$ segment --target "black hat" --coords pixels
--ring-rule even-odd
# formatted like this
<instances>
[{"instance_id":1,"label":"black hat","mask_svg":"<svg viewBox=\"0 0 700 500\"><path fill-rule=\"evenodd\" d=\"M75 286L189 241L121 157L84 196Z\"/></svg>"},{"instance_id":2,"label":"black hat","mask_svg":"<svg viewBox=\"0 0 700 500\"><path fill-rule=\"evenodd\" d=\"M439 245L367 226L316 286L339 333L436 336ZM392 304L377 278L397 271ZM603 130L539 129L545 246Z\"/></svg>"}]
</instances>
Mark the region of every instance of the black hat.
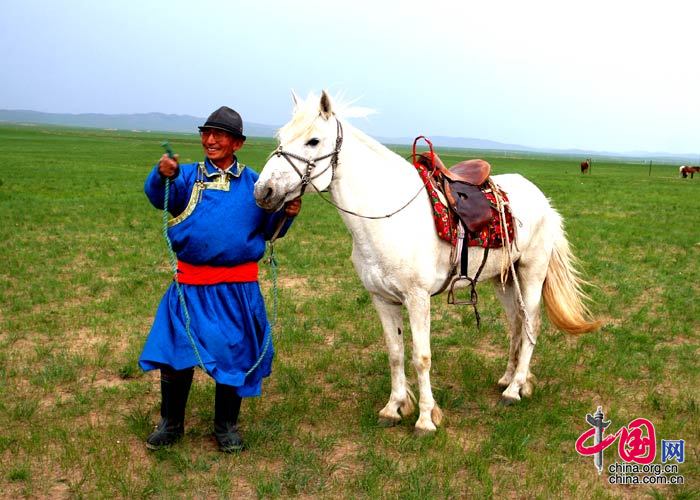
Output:
<instances>
[{"instance_id":1,"label":"black hat","mask_svg":"<svg viewBox=\"0 0 700 500\"><path fill-rule=\"evenodd\" d=\"M243 125L241 116L234 110L226 106L222 106L211 114L204 125L198 127L200 131L204 128L211 128L220 129L245 140L247 138L243 134Z\"/></svg>"}]
</instances>

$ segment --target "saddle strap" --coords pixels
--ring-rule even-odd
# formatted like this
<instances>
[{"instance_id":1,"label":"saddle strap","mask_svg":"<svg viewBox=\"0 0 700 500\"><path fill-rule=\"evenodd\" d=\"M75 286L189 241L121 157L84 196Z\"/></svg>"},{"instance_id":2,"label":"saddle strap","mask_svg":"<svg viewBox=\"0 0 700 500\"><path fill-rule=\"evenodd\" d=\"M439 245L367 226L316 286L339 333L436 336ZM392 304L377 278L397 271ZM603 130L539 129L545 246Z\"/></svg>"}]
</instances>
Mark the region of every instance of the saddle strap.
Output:
<instances>
[{"instance_id":1,"label":"saddle strap","mask_svg":"<svg viewBox=\"0 0 700 500\"><path fill-rule=\"evenodd\" d=\"M468 277L468 249L469 233L465 233L464 241L461 252L460 267L460 275L463 277ZM477 282L484 267L488 256L489 250L488 245L485 249L481 264L477 271L477 272L473 279L474 283Z\"/></svg>"}]
</instances>

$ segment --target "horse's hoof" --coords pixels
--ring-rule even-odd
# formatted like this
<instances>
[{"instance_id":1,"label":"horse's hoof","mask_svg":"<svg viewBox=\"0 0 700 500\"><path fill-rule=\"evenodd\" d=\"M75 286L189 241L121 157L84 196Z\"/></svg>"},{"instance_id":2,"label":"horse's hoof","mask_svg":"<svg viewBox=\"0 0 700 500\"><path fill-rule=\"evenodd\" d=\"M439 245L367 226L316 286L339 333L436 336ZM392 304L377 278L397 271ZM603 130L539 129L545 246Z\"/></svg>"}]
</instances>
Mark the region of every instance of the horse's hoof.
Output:
<instances>
[{"instance_id":1,"label":"horse's hoof","mask_svg":"<svg viewBox=\"0 0 700 500\"><path fill-rule=\"evenodd\" d=\"M532 396L534 389L534 385L530 382L528 381L521 387L520 392L520 396L522 397L526 397L528 398Z\"/></svg>"},{"instance_id":2,"label":"horse's hoof","mask_svg":"<svg viewBox=\"0 0 700 500\"><path fill-rule=\"evenodd\" d=\"M414 428L414 436L420 438L434 435L436 432L436 430L425 429L421 428Z\"/></svg>"},{"instance_id":3,"label":"horse's hoof","mask_svg":"<svg viewBox=\"0 0 700 500\"><path fill-rule=\"evenodd\" d=\"M520 400L516 398L510 396L506 396L502 395L499 401L499 405L502 406L510 406L519 402Z\"/></svg>"},{"instance_id":4,"label":"horse's hoof","mask_svg":"<svg viewBox=\"0 0 700 500\"><path fill-rule=\"evenodd\" d=\"M378 425L381 427L387 428L395 426L399 424L400 420L401 419L395 419L384 417L379 417L378 420Z\"/></svg>"}]
</instances>

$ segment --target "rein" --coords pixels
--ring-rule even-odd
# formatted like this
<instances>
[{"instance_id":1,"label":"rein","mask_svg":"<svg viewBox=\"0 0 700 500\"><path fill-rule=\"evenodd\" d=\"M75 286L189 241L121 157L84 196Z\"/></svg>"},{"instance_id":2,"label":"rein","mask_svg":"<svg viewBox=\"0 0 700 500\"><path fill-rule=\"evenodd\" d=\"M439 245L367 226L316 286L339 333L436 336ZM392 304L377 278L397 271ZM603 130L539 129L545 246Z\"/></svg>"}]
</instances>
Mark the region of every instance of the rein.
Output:
<instances>
[{"instance_id":1,"label":"rein","mask_svg":"<svg viewBox=\"0 0 700 500\"><path fill-rule=\"evenodd\" d=\"M322 192L311 182L319 177L330 168L332 168L332 180L335 176L335 172L338 164L338 159L343 140L343 129L340 122L336 117L337 131L335 149L329 153L312 159L309 159L287 151L284 151L281 144L278 147L270 156L282 156L293 168L300 178L300 184L301 190L300 197L304 194L308 185L311 185L318 194L322 200L344 213L361 218L373 220L389 218L402 211L416 199L426 187L434 173L433 171L421 187L411 199L399 208L387 214L375 216L364 215L344 208L323 196ZM329 164L319 174L311 175L316 166L317 162L331 157ZM291 159L293 159L303 162L306 166L304 174ZM290 191L294 191L296 187Z\"/></svg>"}]
</instances>

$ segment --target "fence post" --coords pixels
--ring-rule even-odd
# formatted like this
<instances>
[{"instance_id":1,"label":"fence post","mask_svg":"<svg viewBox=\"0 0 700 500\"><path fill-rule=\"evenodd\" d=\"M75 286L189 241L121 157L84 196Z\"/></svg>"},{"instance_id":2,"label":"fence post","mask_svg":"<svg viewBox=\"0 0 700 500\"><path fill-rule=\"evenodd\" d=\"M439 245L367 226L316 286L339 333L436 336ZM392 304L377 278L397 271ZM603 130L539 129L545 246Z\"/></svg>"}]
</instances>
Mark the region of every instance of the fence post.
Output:
<instances>
[{"instance_id":1,"label":"fence post","mask_svg":"<svg viewBox=\"0 0 700 500\"><path fill-rule=\"evenodd\" d=\"M649 169L648 176L651 176L652 162L652 160L649 160Z\"/></svg>"}]
</instances>

